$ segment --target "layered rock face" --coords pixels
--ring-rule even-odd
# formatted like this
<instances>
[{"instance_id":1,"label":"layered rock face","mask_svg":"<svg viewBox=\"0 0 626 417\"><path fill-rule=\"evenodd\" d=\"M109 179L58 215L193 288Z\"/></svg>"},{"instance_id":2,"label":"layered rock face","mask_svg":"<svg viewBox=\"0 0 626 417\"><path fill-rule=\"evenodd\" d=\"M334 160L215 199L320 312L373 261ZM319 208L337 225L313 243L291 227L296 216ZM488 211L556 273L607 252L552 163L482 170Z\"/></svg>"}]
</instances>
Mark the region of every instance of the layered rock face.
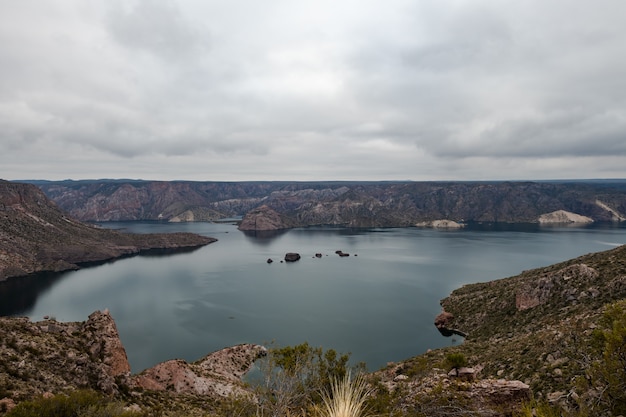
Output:
<instances>
[{"instance_id":1,"label":"layered rock face","mask_svg":"<svg viewBox=\"0 0 626 417\"><path fill-rule=\"evenodd\" d=\"M226 183L201 182L99 181L81 181L77 182L44 182L38 184L62 209L79 219L93 221L126 220L206 221L226 217L243 216L242 230L270 230L313 225L337 225L351 227L408 227L418 224L436 227L453 227L464 222L529 222L580 221L584 216L595 221L620 221L626 218L626 187L611 183L459 182L248 182Z\"/></svg>"},{"instance_id":2,"label":"layered rock face","mask_svg":"<svg viewBox=\"0 0 626 417\"><path fill-rule=\"evenodd\" d=\"M96 262L139 253L151 249L177 250L194 249L217 240L189 233L159 234L128 234L100 228L77 221L59 210L37 187L29 184L22 184L0 181L0 281L10 277L20 276L42 271L59 271L78 268L83 263Z\"/></svg>"}]
</instances>

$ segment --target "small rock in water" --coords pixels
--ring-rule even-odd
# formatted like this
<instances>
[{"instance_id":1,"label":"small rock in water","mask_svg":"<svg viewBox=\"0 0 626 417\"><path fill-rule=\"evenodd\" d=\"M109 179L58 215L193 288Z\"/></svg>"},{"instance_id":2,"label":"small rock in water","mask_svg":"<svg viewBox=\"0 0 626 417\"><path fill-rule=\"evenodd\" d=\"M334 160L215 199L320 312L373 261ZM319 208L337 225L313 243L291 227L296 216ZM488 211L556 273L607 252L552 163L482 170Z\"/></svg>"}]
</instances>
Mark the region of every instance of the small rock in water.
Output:
<instances>
[{"instance_id":1,"label":"small rock in water","mask_svg":"<svg viewBox=\"0 0 626 417\"><path fill-rule=\"evenodd\" d=\"M284 260L288 262L293 262L297 261L301 259L301 257L299 253L287 253L285 256Z\"/></svg>"}]
</instances>

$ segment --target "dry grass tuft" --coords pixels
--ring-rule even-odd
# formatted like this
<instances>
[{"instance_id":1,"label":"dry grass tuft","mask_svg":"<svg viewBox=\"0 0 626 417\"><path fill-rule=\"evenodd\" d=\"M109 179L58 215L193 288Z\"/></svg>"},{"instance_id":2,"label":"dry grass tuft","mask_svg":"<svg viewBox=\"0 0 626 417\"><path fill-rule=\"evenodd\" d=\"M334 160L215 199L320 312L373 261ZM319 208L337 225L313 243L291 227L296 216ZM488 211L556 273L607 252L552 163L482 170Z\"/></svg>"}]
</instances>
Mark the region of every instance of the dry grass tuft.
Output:
<instances>
[{"instance_id":1,"label":"dry grass tuft","mask_svg":"<svg viewBox=\"0 0 626 417\"><path fill-rule=\"evenodd\" d=\"M366 399L370 393L367 383L362 377L358 377L353 380L348 372L342 379L337 379L332 382L330 392L325 392L323 396L324 407L320 415L326 417L366 417L365 403Z\"/></svg>"}]
</instances>

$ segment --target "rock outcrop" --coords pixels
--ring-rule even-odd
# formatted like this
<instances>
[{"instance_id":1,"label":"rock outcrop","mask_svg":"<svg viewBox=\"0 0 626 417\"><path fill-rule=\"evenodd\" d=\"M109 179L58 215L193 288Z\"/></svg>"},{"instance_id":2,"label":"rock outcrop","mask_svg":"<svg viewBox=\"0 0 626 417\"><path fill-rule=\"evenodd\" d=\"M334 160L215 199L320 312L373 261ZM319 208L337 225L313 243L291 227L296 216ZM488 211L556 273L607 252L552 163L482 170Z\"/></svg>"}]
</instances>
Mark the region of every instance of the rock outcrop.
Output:
<instances>
[{"instance_id":1,"label":"rock outcrop","mask_svg":"<svg viewBox=\"0 0 626 417\"><path fill-rule=\"evenodd\" d=\"M131 234L100 228L77 221L62 212L35 186L28 184L22 184L0 181L0 281L10 277L20 276L43 271L59 271L79 268L82 264L103 261L139 253L150 250L190 250L216 241L216 239L189 233L157 234Z\"/></svg>"},{"instance_id":2,"label":"rock outcrop","mask_svg":"<svg viewBox=\"0 0 626 417\"><path fill-rule=\"evenodd\" d=\"M241 231L270 231L290 228L293 227L293 223L275 210L266 205L264 205L252 210L245 215L238 227Z\"/></svg>"},{"instance_id":3,"label":"rock outcrop","mask_svg":"<svg viewBox=\"0 0 626 417\"><path fill-rule=\"evenodd\" d=\"M532 395L529 385L517 380L507 380L500 378L477 378L474 371L470 378L451 377L445 370L435 368L422 370L419 375L409 376L403 372L411 371L414 364L412 360L398 364L393 364L384 369L373 374L391 395L399 397L398 408L406 415L427 415L432 416L455 415L507 416L519 411L523 403L530 400Z\"/></svg>"},{"instance_id":4,"label":"rock outcrop","mask_svg":"<svg viewBox=\"0 0 626 417\"><path fill-rule=\"evenodd\" d=\"M165 392L172 395L190 394L213 398L235 395L250 395L241 379L250 369L255 360L266 355L266 349L260 345L245 344L226 348L210 354L196 362L190 363L180 360L172 360L159 364L136 375L131 375L128 360L114 321L108 311L96 311L84 322L61 323L51 319L33 323L26 318L16 318L0 317L0 330L3 336L0 345L0 387L13 387L0 390L3 395L9 394L6 400L16 403L46 393L56 394L72 389L89 388L112 395L118 395L123 391L134 391L136 396L148 391Z\"/></svg>"},{"instance_id":5,"label":"rock outcrop","mask_svg":"<svg viewBox=\"0 0 626 417\"><path fill-rule=\"evenodd\" d=\"M250 344L243 344L223 349L210 354L198 361L190 364L182 360L171 360L157 365L133 377L131 385L138 388L155 391L167 391L179 394L183 393L215 397L241 396L250 395L241 382L241 377L247 373L255 361L267 354L267 350L263 346Z\"/></svg>"},{"instance_id":6,"label":"rock outcrop","mask_svg":"<svg viewBox=\"0 0 626 417\"><path fill-rule=\"evenodd\" d=\"M544 304L555 297L562 297L571 302L578 299L576 297L593 297L598 291L595 281L598 276L598 271L584 264L574 264L552 272L542 274L536 279L527 281L519 286L515 296L516 307L518 311L526 310Z\"/></svg>"},{"instance_id":7,"label":"rock outcrop","mask_svg":"<svg viewBox=\"0 0 626 417\"><path fill-rule=\"evenodd\" d=\"M0 347L2 366L0 370L0 386L11 387L12 400L17 401L47 392L56 393L69 389L90 388L110 394L119 394L119 383L130 376L130 367L114 321L108 312L97 312L90 315L86 322L61 323L53 319L34 323L25 318L14 318L0 317L0 329L3 336Z\"/></svg>"}]
</instances>

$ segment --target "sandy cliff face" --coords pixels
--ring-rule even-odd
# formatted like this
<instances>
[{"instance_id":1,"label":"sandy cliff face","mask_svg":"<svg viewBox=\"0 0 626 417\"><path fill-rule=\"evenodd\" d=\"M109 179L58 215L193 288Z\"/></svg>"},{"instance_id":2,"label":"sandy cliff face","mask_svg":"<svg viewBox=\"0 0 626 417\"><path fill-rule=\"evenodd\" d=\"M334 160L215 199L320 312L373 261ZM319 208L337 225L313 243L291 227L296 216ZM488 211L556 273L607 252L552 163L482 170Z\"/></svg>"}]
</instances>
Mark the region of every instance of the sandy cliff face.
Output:
<instances>
[{"instance_id":1,"label":"sandy cliff face","mask_svg":"<svg viewBox=\"0 0 626 417\"><path fill-rule=\"evenodd\" d=\"M580 215L563 210L559 210L549 213L543 214L538 218L538 222L542 224L551 223L563 224L564 223L592 223L594 220L589 217Z\"/></svg>"}]
</instances>

